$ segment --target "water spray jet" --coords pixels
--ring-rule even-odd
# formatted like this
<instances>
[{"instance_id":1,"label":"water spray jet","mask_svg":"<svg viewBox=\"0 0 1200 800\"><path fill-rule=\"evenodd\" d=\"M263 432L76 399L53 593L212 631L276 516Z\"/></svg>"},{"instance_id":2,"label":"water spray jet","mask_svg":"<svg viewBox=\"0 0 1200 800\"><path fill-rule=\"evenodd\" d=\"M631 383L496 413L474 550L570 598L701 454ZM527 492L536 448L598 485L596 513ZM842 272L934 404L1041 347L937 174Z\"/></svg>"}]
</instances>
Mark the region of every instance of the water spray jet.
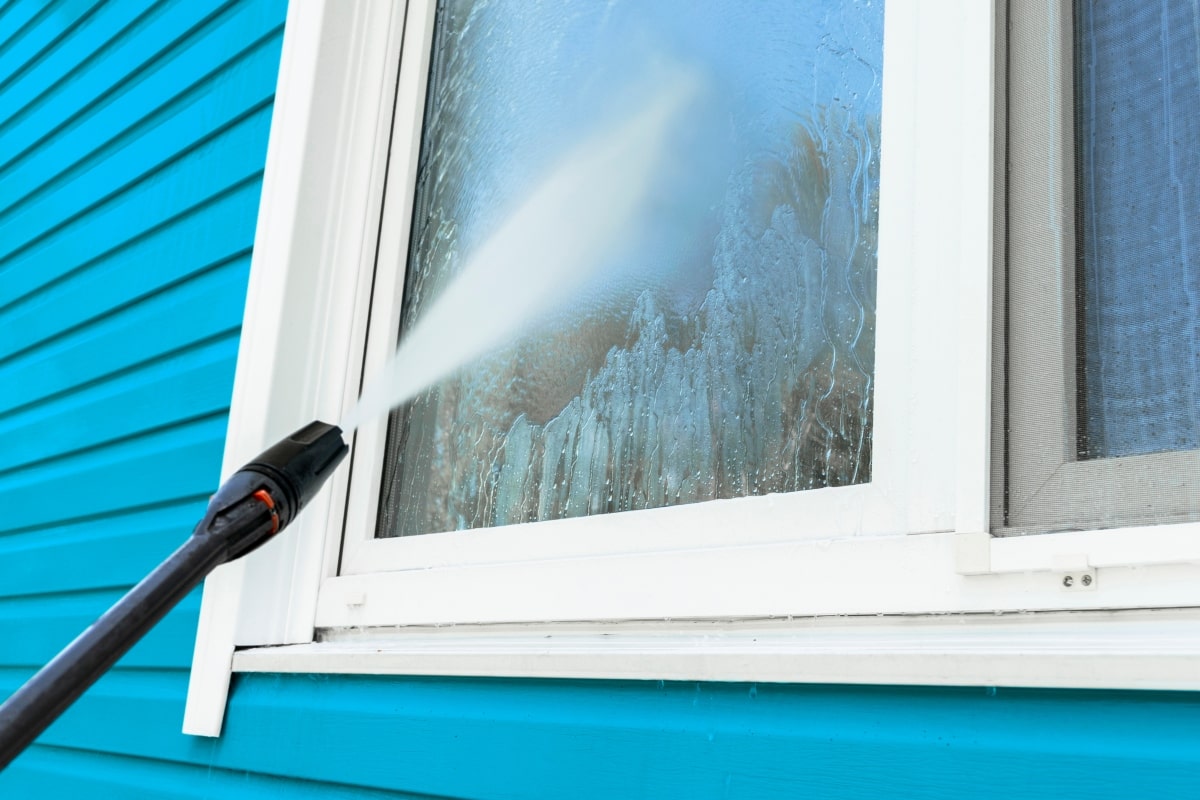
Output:
<instances>
[{"instance_id":1,"label":"water spray jet","mask_svg":"<svg viewBox=\"0 0 1200 800\"><path fill-rule=\"evenodd\" d=\"M702 82L695 73L676 66L657 75L656 89L633 106L629 115L567 152L486 241L470 254L463 268L403 338L390 362L365 388L358 403L339 423L348 431L395 408L468 363L514 340L529 326L596 285L611 252L623 246L629 230L646 215L660 167L679 116L701 94Z\"/></svg>"}]
</instances>

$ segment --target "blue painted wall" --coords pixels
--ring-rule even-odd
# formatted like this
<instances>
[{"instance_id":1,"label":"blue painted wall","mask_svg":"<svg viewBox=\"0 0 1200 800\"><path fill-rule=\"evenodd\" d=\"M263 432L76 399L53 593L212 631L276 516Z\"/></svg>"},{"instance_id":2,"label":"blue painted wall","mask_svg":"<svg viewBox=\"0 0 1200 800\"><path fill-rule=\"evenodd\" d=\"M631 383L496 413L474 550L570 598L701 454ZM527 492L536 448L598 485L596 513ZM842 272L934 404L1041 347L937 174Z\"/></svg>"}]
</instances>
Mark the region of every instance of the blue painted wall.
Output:
<instances>
[{"instance_id":1,"label":"blue painted wall","mask_svg":"<svg viewBox=\"0 0 1200 800\"><path fill-rule=\"evenodd\" d=\"M0 5L0 695L7 695L186 537L218 479L286 9L284 0L152 2L148 0L11 0ZM200 599L196 592L121 662L110 688L89 693L85 705L106 694L127 710L74 744L83 751L107 746L114 726L132 722L160 687L186 679ZM9 797L15 781L31 796L28 765L46 753L41 747L0 778L0 796ZM175 724L153 735L174 734Z\"/></svg>"},{"instance_id":2,"label":"blue painted wall","mask_svg":"<svg viewBox=\"0 0 1200 800\"><path fill-rule=\"evenodd\" d=\"M217 481L284 16L283 2L8 0L0 15L0 697L12 690L183 539ZM464 798L1083 797L1200 797L1200 696L1177 693L996 691L967 689L245 675L235 678L225 736L216 741L179 734L199 597L193 595L0 777L2 798L460 797Z\"/></svg>"}]
</instances>

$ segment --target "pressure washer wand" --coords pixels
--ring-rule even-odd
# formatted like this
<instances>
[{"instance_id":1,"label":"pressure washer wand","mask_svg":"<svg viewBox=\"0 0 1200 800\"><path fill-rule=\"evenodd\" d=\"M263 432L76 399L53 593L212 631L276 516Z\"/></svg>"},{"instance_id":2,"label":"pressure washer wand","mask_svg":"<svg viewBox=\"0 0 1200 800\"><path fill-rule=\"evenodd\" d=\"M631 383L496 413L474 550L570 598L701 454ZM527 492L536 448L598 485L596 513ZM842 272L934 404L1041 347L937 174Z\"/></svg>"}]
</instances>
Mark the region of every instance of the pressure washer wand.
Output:
<instances>
[{"instance_id":1,"label":"pressure washer wand","mask_svg":"<svg viewBox=\"0 0 1200 800\"><path fill-rule=\"evenodd\" d=\"M338 427L315 421L272 446L229 478L211 498L206 513L187 541L0 706L0 771L5 767L216 567L252 551L286 527L318 491L349 450Z\"/></svg>"}]
</instances>

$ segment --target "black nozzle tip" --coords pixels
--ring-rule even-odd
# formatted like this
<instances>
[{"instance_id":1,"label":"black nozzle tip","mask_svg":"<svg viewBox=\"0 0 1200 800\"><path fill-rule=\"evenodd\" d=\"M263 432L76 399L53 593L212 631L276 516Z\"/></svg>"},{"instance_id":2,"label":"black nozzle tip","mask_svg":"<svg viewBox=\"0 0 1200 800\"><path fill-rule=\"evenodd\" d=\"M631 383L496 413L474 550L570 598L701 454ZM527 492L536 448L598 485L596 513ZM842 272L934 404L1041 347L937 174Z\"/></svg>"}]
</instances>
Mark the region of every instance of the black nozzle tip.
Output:
<instances>
[{"instance_id":1,"label":"black nozzle tip","mask_svg":"<svg viewBox=\"0 0 1200 800\"><path fill-rule=\"evenodd\" d=\"M348 447L338 426L318 421L314 421L276 443L242 468L265 475L277 483L286 496L274 500L283 507L279 509L280 527L286 526L320 489L348 452Z\"/></svg>"}]
</instances>

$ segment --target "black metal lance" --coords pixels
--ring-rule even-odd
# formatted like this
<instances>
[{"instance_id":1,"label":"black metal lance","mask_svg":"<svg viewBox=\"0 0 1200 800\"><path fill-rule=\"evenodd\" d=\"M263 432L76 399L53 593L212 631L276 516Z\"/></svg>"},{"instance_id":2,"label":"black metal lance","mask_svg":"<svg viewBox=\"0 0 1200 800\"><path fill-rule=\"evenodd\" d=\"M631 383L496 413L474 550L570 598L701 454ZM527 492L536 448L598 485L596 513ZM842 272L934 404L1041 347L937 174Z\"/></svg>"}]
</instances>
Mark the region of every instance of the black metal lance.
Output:
<instances>
[{"instance_id":1,"label":"black metal lance","mask_svg":"<svg viewBox=\"0 0 1200 800\"><path fill-rule=\"evenodd\" d=\"M316 420L272 446L231 476L211 498L205 515L188 539L173 553L3 703L0 707L0 769L1 771L217 566L251 552L288 526L329 477L348 452L340 428Z\"/></svg>"}]
</instances>

